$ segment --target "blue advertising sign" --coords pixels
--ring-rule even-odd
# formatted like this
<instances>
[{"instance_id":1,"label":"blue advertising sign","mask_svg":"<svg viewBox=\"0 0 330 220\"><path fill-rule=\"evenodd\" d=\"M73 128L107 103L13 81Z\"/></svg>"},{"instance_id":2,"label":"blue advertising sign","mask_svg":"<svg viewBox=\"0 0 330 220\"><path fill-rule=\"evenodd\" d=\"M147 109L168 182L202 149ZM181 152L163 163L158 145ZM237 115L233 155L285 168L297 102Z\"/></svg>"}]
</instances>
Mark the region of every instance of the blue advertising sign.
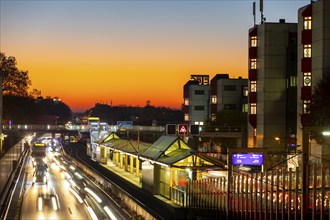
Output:
<instances>
[{"instance_id":1,"label":"blue advertising sign","mask_svg":"<svg viewBox=\"0 0 330 220\"><path fill-rule=\"evenodd\" d=\"M232 157L232 164L235 165L263 165L263 154L233 154Z\"/></svg>"},{"instance_id":2,"label":"blue advertising sign","mask_svg":"<svg viewBox=\"0 0 330 220\"><path fill-rule=\"evenodd\" d=\"M117 125L120 129L121 128L129 129L133 127L133 122L131 121L117 121Z\"/></svg>"}]
</instances>

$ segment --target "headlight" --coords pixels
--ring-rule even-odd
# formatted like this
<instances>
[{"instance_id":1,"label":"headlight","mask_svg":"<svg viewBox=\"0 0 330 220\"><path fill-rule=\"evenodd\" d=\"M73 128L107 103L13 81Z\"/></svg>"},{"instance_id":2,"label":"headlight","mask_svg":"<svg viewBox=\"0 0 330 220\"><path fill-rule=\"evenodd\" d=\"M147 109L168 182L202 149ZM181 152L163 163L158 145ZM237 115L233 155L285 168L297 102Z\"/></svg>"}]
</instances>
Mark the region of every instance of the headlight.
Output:
<instances>
[{"instance_id":1,"label":"headlight","mask_svg":"<svg viewBox=\"0 0 330 220\"><path fill-rule=\"evenodd\" d=\"M42 198L40 197L38 197L38 210L41 211L42 211Z\"/></svg>"}]
</instances>

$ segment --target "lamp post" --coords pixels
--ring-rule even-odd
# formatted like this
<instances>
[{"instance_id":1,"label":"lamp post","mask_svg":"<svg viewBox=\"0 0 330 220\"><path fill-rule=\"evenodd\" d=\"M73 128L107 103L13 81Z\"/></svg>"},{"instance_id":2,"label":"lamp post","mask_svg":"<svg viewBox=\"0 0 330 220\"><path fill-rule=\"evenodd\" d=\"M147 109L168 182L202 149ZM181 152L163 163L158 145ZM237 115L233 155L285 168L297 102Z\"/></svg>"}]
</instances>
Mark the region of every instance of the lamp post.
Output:
<instances>
[{"instance_id":1,"label":"lamp post","mask_svg":"<svg viewBox=\"0 0 330 220\"><path fill-rule=\"evenodd\" d=\"M281 139L279 137L275 137L275 139L278 143L278 147L280 147L280 143Z\"/></svg>"}]
</instances>

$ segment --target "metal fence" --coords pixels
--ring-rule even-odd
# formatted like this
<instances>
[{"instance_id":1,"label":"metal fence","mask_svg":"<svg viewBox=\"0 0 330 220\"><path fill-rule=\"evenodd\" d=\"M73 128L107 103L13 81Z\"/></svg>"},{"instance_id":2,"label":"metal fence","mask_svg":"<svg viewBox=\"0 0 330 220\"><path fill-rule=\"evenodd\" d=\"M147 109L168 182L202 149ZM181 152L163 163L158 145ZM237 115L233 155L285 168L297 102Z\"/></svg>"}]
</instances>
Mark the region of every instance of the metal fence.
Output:
<instances>
[{"instance_id":1,"label":"metal fence","mask_svg":"<svg viewBox=\"0 0 330 220\"><path fill-rule=\"evenodd\" d=\"M250 174L234 173L231 178L231 183L228 187L228 182L226 177L212 178L193 181L188 184L185 203L190 215L200 216L215 217L223 216L229 219L302 219L302 173L299 169L295 170L279 169L277 170ZM303 216L303 219L329 219L330 205L330 166L320 165L311 165L309 168L309 187L308 216Z\"/></svg>"}]
</instances>

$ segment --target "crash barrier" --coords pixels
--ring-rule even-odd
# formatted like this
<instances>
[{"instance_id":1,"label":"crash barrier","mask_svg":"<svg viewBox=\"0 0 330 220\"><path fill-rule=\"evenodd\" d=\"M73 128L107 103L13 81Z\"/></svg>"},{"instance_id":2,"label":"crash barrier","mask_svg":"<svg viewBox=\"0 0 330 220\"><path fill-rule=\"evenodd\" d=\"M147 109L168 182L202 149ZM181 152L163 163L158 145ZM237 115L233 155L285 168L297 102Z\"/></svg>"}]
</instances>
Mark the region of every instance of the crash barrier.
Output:
<instances>
[{"instance_id":1,"label":"crash barrier","mask_svg":"<svg viewBox=\"0 0 330 220\"><path fill-rule=\"evenodd\" d=\"M14 183L16 182L18 174L19 169L21 165L29 150L29 147L24 145L25 141L23 140L22 140L16 144L7 151L5 155L1 158L0 163L0 171L1 175L0 184L0 193L1 191L0 197L0 219L4 219L2 217L7 209L10 196L14 187Z\"/></svg>"},{"instance_id":2,"label":"crash barrier","mask_svg":"<svg viewBox=\"0 0 330 220\"><path fill-rule=\"evenodd\" d=\"M111 192L115 192L115 195L118 199L119 200L117 204L121 207L123 207L123 210L130 210L134 211L134 215L143 217L145 219L151 220L155 220L155 218L148 212L143 208L143 204L139 204L130 197L122 188L115 184L111 181L99 174L97 170L93 170L91 167L76 160L68 155L63 151L64 155L68 158L88 177L94 182L98 184L102 189L106 191L106 193L111 194ZM127 212L128 215L133 217L132 214Z\"/></svg>"}]
</instances>

